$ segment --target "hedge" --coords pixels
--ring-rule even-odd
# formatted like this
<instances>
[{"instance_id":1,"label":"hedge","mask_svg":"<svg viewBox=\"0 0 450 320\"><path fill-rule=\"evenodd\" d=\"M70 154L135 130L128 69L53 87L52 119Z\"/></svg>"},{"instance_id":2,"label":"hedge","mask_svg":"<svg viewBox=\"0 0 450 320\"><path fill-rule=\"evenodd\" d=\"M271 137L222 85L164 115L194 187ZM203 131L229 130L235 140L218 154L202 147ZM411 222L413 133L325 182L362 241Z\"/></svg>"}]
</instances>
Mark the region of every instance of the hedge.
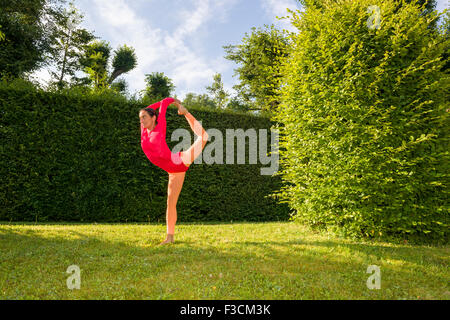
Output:
<instances>
[{"instance_id":1,"label":"hedge","mask_svg":"<svg viewBox=\"0 0 450 320\"><path fill-rule=\"evenodd\" d=\"M72 92L53 93L26 87L19 87L3 82L0 86L0 138L2 142L0 149L0 172L2 179L0 190L0 221L37 221L122 222L164 222L166 209L168 173L150 163L141 149L140 138L139 110L145 106L109 95L89 96ZM260 174L260 168L269 165L249 164L247 155L246 164L223 165L193 164L187 172L182 191L177 204L178 222L211 221L277 221L288 220L291 214L287 205L279 204L268 195L280 187L281 178ZM269 129L274 124L269 119L248 115L190 109L191 113L202 123L205 129L214 128L224 133L227 128L258 129ZM179 141L170 141L171 133L177 128L183 128L192 132L186 119L178 115L173 105L167 111L167 142L171 150Z\"/></svg>"},{"instance_id":2,"label":"hedge","mask_svg":"<svg viewBox=\"0 0 450 320\"><path fill-rule=\"evenodd\" d=\"M444 52L450 41L427 26L437 18L436 13L420 16L422 9L418 6L398 1L349 0L329 1L323 0L323 8L309 7L302 13L293 13L292 22L299 30L293 35L290 56L283 63L282 103L272 120L280 122L280 148L287 150L279 155L283 169L279 173L285 185L274 195L288 203L296 219L315 227L333 230L343 235L358 237L391 237L448 240L450 216L449 195L449 74L444 72ZM370 18L376 11L367 9L375 5L380 8L381 22L378 28L370 27Z\"/></svg>"}]
</instances>

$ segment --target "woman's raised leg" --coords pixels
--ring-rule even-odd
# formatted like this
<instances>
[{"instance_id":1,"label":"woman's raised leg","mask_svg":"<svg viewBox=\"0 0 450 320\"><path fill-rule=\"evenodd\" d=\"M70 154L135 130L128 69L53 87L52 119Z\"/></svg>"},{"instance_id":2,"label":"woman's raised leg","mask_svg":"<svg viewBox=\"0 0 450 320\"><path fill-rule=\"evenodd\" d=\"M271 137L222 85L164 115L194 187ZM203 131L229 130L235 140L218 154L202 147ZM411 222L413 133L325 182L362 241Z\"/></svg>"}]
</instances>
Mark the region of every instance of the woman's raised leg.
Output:
<instances>
[{"instance_id":1,"label":"woman's raised leg","mask_svg":"<svg viewBox=\"0 0 450 320\"><path fill-rule=\"evenodd\" d=\"M191 128L198 137L196 139L193 145L187 150L181 152L180 156L184 164L189 167L200 154L205 146L207 142L209 137L207 133L199 122L195 119L191 113L187 113L185 116Z\"/></svg>"},{"instance_id":2,"label":"woman's raised leg","mask_svg":"<svg viewBox=\"0 0 450 320\"><path fill-rule=\"evenodd\" d=\"M185 172L179 173L169 173L168 189L167 206L166 216L167 232L167 239L160 244L173 243L174 241L174 234L175 226L177 219L177 213L176 206L178 199L180 193L182 188L185 176Z\"/></svg>"}]
</instances>

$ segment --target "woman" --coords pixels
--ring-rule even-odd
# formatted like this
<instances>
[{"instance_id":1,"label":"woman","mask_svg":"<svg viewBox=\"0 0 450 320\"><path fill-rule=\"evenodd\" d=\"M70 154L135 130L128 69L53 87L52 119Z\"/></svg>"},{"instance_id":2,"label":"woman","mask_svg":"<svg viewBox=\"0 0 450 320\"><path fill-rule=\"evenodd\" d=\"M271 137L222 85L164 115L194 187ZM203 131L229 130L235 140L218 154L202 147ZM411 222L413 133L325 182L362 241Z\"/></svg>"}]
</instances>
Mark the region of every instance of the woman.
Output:
<instances>
[{"instance_id":1,"label":"woman","mask_svg":"<svg viewBox=\"0 0 450 320\"><path fill-rule=\"evenodd\" d=\"M208 140L208 135L201 125L184 106L182 106L179 100L171 98L167 98L140 110L139 116L141 127L141 145L144 152L151 162L169 173L166 219L167 229L167 235L166 240L160 243L161 245L174 242L174 230L177 218L176 204L184 182L185 174L189 167L200 154ZM176 153L171 152L166 142L166 113L167 107L173 103L177 106L179 115L184 115L193 131L198 136L195 142L187 151L183 151ZM156 108L160 108L158 116L156 114Z\"/></svg>"}]
</instances>

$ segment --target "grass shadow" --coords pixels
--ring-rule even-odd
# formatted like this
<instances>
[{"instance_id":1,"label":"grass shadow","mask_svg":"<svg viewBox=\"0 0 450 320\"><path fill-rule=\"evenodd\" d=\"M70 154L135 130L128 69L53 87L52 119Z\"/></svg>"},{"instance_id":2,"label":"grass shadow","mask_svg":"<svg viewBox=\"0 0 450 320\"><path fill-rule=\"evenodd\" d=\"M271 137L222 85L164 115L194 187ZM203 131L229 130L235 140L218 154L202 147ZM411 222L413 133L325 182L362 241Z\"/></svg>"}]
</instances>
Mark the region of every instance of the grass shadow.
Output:
<instances>
[{"instance_id":1,"label":"grass shadow","mask_svg":"<svg viewBox=\"0 0 450 320\"><path fill-rule=\"evenodd\" d=\"M379 245L371 246L331 241L312 241L305 239L247 241L235 240L228 236L223 239L213 238L208 241L185 238L176 239L174 244L159 246L160 239L150 233L132 234L115 227L114 231L91 234L71 228L44 233L43 230L0 228L0 240L2 244L0 268L0 293L3 299L287 299L383 299L410 298L419 293L425 292L432 298L441 298L447 283L441 273L426 272L417 277L430 263L440 265L442 253L438 251L433 253L441 258L424 260L424 264L412 259L414 248L387 248ZM384 274L393 275L392 279L384 278L385 290L376 292L366 289L367 265L380 263ZM69 265L79 265L82 271L82 290L68 290L66 283L68 275L66 271ZM416 263L416 270L407 264L388 264L389 260L401 260ZM404 281L414 281L407 287L401 286ZM430 282L439 289L428 289ZM144 242L138 239L143 236L149 236ZM422 248L424 255L428 248Z\"/></svg>"}]
</instances>

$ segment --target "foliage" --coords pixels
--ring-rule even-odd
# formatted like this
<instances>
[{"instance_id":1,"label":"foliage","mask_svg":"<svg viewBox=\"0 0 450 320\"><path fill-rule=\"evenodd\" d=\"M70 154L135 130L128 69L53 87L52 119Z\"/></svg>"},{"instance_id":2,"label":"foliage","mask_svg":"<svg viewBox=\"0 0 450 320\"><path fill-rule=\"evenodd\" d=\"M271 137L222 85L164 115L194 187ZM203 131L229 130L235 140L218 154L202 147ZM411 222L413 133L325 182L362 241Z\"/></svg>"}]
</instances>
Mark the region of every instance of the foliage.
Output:
<instances>
[{"instance_id":1,"label":"foliage","mask_svg":"<svg viewBox=\"0 0 450 320\"><path fill-rule=\"evenodd\" d=\"M4 41L5 39L5 34L1 32L1 24L0 27L0 41Z\"/></svg>"},{"instance_id":2,"label":"foliage","mask_svg":"<svg viewBox=\"0 0 450 320\"><path fill-rule=\"evenodd\" d=\"M222 77L220 73L214 75L212 85L206 87L207 92L211 94L216 105L219 109L224 109L226 106L229 100L229 93L224 90L223 82L222 81Z\"/></svg>"},{"instance_id":3,"label":"foliage","mask_svg":"<svg viewBox=\"0 0 450 320\"><path fill-rule=\"evenodd\" d=\"M273 25L269 26L265 25L265 28L252 28L252 32L250 35L246 33L240 45L229 45L224 47L227 54L225 58L234 62L240 66L235 71L235 76L238 76L240 82L233 88L239 93L239 97L245 104L250 105L255 109L259 109L271 113L278 104L279 100L277 93L280 75L278 68L280 59L287 56L288 36L287 31L279 31Z\"/></svg>"},{"instance_id":4,"label":"foliage","mask_svg":"<svg viewBox=\"0 0 450 320\"><path fill-rule=\"evenodd\" d=\"M104 40L99 41L95 41L91 43L85 47L83 55L80 59L80 64L84 67L84 71L89 75L89 82L93 85L94 89L98 89L107 87L108 71L108 61L110 57L111 53L111 48L108 42Z\"/></svg>"},{"instance_id":5,"label":"foliage","mask_svg":"<svg viewBox=\"0 0 450 320\"><path fill-rule=\"evenodd\" d=\"M138 111L146 105L139 101L131 102L112 90L91 93L84 88L66 88L57 92L44 92L25 82L0 83L0 138L2 142L0 149L0 173L2 180L0 187L0 221L82 221L113 222L163 220L166 213L168 176L166 172L150 163L141 148ZM255 221L288 220L289 214L287 206L278 204L266 196L280 187L281 179L260 175L260 165L252 165L248 164L233 165L200 163L190 167L177 208L183 215L183 221ZM271 127L270 119L230 114L220 110L220 117L213 111L189 109L206 129L214 128L222 133L225 141L227 128L266 129ZM167 111L167 142L171 150L181 142L170 139L174 129L182 128L193 134L187 121L170 107ZM245 141L247 150L249 150L249 141ZM224 140L223 155L226 146Z\"/></svg>"},{"instance_id":6,"label":"foliage","mask_svg":"<svg viewBox=\"0 0 450 320\"><path fill-rule=\"evenodd\" d=\"M128 89L128 83L123 79L119 79L111 85L111 89L115 90L120 93L125 94L127 93Z\"/></svg>"},{"instance_id":7,"label":"foliage","mask_svg":"<svg viewBox=\"0 0 450 320\"><path fill-rule=\"evenodd\" d=\"M231 98L230 101L227 106L227 109L232 110L244 112L250 112L252 109L251 105L250 105L241 99L239 95Z\"/></svg>"},{"instance_id":8,"label":"foliage","mask_svg":"<svg viewBox=\"0 0 450 320\"><path fill-rule=\"evenodd\" d=\"M444 48L443 61L446 61L445 65L443 66L442 71L447 72L450 68L450 15L450 9L445 9L442 16L443 20L439 31L442 35L443 43L448 45Z\"/></svg>"},{"instance_id":9,"label":"foliage","mask_svg":"<svg viewBox=\"0 0 450 320\"><path fill-rule=\"evenodd\" d=\"M412 4L417 6L422 9L418 12L418 16L423 16L431 14L435 10L436 6L436 0L404 0L402 1L395 1L393 11L395 13L403 6L408 4ZM302 5L304 7L314 6L315 8L320 9L324 8L327 3L333 2L337 4L340 4L342 0L298 0ZM437 20L434 20L429 23L428 28L431 29L437 29ZM372 5L376 5L375 1Z\"/></svg>"},{"instance_id":10,"label":"foliage","mask_svg":"<svg viewBox=\"0 0 450 320\"><path fill-rule=\"evenodd\" d=\"M6 75L14 77L23 77L27 74L49 64L48 56L51 51L52 35L54 27L53 21L56 15L62 11L60 4L66 2L63 0L2 0L0 3L0 24L4 33L8 36L6 40L0 47L0 75Z\"/></svg>"},{"instance_id":11,"label":"foliage","mask_svg":"<svg viewBox=\"0 0 450 320\"><path fill-rule=\"evenodd\" d=\"M272 120L280 122L280 147L281 163L284 169L279 172L286 185L275 195L295 209L297 219L315 227L325 227L353 236L370 236L389 235L414 238L448 239L449 223L449 127L448 110L449 74L442 71L444 49L448 48L449 40L427 27L439 17L432 13L427 17L419 15L424 9L405 2L399 7L395 1L376 1L382 12L380 28L369 28L367 22L370 16L366 9L375 3L371 0L341 0L338 5L335 1L323 1L324 8L308 7L304 13L293 13L292 22L299 32L293 36L293 43L288 58L283 61L283 72L282 102Z\"/></svg>"},{"instance_id":12,"label":"foliage","mask_svg":"<svg viewBox=\"0 0 450 320\"><path fill-rule=\"evenodd\" d=\"M110 85L115 79L121 75L130 71L137 66L137 58L134 49L125 45L124 45L115 50L115 54L112 65L113 67L113 71L108 81Z\"/></svg>"},{"instance_id":13,"label":"foliage","mask_svg":"<svg viewBox=\"0 0 450 320\"><path fill-rule=\"evenodd\" d=\"M207 94L203 94L187 93L182 103L186 108L205 109L217 109L217 106L214 100Z\"/></svg>"},{"instance_id":14,"label":"foliage","mask_svg":"<svg viewBox=\"0 0 450 320\"><path fill-rule=\"evenodd\" d=\"M84 71L89 75L89 80L83 79L78 84L89 83L93 85L94 90L105 90L110 87L113 82L117 77L134 69L137 65L137 58L133 48L124 45L118 48L120 49L114 51L114 56L112 64L113 71L109 72L108 64L111 56L111 48L108 42L103 40L104 41L95 41L86 46L82 58L79 60L84 67Z\"/></svg>"},{"instance_id":15,"label":"foliage","mask_svg":"<svg viewBox=\"0 0 450 320\"><path fill-rule=\"evenodd\" d=\"M82 71L82 67L80 63L81 54L88 44L90 42L96 38L94 35L85 29L79 28L79 25L82 21L83 15L79 13L78 9L74 7L73 3L70 3L69 9L64 8L63 12L55 16L55 29L52 37L54 40L52 46L51 59L57 71L50 71L52 78L50 83L50 87L55 86L59 90L66 86L70 83L64 79L66 76L75 77L75 73L78 71Z\"/></svg>"},{"instance_id":16,"label":"foliage","mask_svg":"<svg viewBox=\"0 0 450 320\"><path fill-rule=\"evenodd\" d=\"M257 300L438 300L449 301L448 282L450 275L448 266L449 246L437 246L367 241L350 241L325 233L312 232L301 225L289 222L233 223L185 223L184 214L179 212L175 233L175 243L162 248L157 245L163 239L166 229L164 220L157 221L149 219L146 223L107 224L101 223L72 223L10 222L0 223L2 266L0 270L0 290L2 300L236 300L248 300L250 304ZM66 283L71 275L64 271L71 264L79 265L81 272L80 290L68 290ZM366 284L374 274L366 273L369 266L376 264L381 270L381 290L370 290ZM183 319L178 308L172 308L172 319ZM284 310L271 306L270 314L289 314ZM250 307L248 313L256 314L258 308ZM199 319L208 317L185 316L186 319ZM256 319L264 317L253 316L236 319ZM218 319L226 317L213 316L209 319ZM242 314L247 309L237 308ZM285 318L272 316L268 319ZM191 182L186 178L185 185Z\"/></svg>"},{"instance_id":17,"label":"foliage","mask_svg":"<svg viewBox=\"0 0 450 320\"><path fill-rule=\"evenodd\" d=\"M173 91L174 91L175 87L171 79L166 76L163 72L154 72L150 74L146 74L146 89L142 91L143 95L142 99L143 103L149 105L155 102L160 101L165 98L171 96Z\"/></svg>"},{"instance_id":18,"label":"foliage","mask_svg":"<svg viewBox=\"0 0 450 320\"><path fill-rule=\"evenodd\" d=\"M411 3L415 4L420 7L424 6L422 11L420 12L425 12L425 14L429 14L435 9L436 5L436 0L404 0L404 3L400 2L402 1L396 1L397 3L392 5L396 5L398 7L393 9L394 11L392 12L396 12L397 8L405 4L403 3L407 4ZM321 9L326 7L326 5L330 3L330 0L298 0L301 3L302 7L308 7L313 6L318 9ZM342 0L331 0L332 1L333 1L337 4L342 3Z\"/></svg>"}]
</instances>

